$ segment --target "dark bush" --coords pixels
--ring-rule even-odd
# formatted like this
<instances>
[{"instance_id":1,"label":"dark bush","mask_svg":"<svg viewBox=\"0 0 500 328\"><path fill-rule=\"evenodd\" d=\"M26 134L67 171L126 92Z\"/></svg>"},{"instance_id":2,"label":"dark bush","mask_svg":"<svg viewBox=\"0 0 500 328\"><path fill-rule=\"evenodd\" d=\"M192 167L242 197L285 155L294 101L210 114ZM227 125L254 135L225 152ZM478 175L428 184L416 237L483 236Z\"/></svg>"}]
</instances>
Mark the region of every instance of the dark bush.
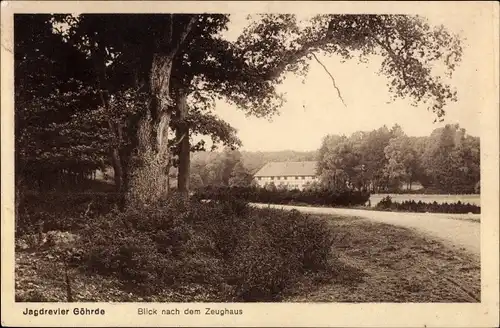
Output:
<instances>
[{"instance_id":1,"label":"dark bush","mask_svg":"<svg viewBox=\"0 0 500 328\"><path fill-rule=\"evenodd\" d=\"M128 209L123 212L115 212L89 221L82 233L85 265L95 272L114 275L148 293L156 293L165 288L181 287L191 283L200 284L218 290L215 300L262 301L279 299L286 288L290 287L306 272L328 271L328 259L331 254L332 234L325 220L306 216L296 211L289 212L277 210L249 208L246 202L230 200L205 204L199 202L187 201L174 197L164 204L153 207Z\"/></svg>"},{"instance_id":2,"label":"dark bush","mask_svg":"<svg viewBox=\"0 0 500 328\"><path fill-rule=\"evenodd\" d=\"M382 198L376 206L377 208L386 209L390 209L393 203L392 201L392 197L388 196Z\"/></svg>"},{"instance_id":3,"label":"dark bush","mask_svg":"<svg viewBox=\"0 0 500 328\"><path fill-rule=\"evenodd\" d=\"M111 213L106 216L92 220L82 232L85 253L84 260L87 267L97 273L116 276L122 280L138 287L144 292L153 293L159 292L165 287L193 283L214 283L220 276L219 261L212 241L204 231L197 231L183 219L185 213L172 210L171 204L167 202L166 206L137 209L129 209L124 212Z\"/></svg>"},{"instance_id":4,"label":"dark bush","mask_svg":"<svg viewBox=\"0 0 500 328\"><path fill-rule=\"evenodd\" d=\"M440 204L435 201L432 203L416 202L413 200L404 201L400 203L398 202L393 202L390 196L386 196L376 205L376 209L412 212L420 212L441 213L464 214L471 213L476 214L480 214L480 207L476 205L467 203L463 203L459 201L455 203L442 203Z\"/></svg>"},{"instance_id":5,"label":"dark bush","mask_svg":"<svg viewBox=\"0 0 500 328\"><path fill-rule=\"evenodd\" d=\"M243 238L236 251L234 268L236 283L236 298L246 301L269 301L279 299L286 287L293 285L306 272L317 272L328 269L328 261L330 257L333 242L332 233L326 221L318 218L308 217L303 215L297 211L284 212L279 210L268 209L254 210L251 217L252 227Z\"/></svg>"},{"instance_id":6,"label":"dark bush","mask_svg":"<svg viewBox=\"0 0 500 328\"><path fill-rule=\"evenodd\" d=\"M441 194L451 194L455 195L470 194L479 194L481 189L477 188L478 183L474 185L457 185L450 189L446 189L435 187L434 186L418 189L413 189L409 190L405 189L402 189L380 190L381 193L389 192L395 194L424 194L428 195Z\"/></svg>"},{"instance_id":7,"label":"dark bush","mask_svg":"<svg viewBox=\"0 0 500 328\"><path fill-rule=\"evenodd\" d=\"M284 204L292 204L303 203L311 205L332 206L346 206L363 205L369 200L370 194L366 192L352 191L335 192L327 190L321 190L317 191L309 190L304 191L296 190L268 190L263 188L251 187L209 187L198 191L193 197L198 200L206 199L222 201L232 199L237 199L249 202L263 203Z\"/></svg>"}]
</instances>

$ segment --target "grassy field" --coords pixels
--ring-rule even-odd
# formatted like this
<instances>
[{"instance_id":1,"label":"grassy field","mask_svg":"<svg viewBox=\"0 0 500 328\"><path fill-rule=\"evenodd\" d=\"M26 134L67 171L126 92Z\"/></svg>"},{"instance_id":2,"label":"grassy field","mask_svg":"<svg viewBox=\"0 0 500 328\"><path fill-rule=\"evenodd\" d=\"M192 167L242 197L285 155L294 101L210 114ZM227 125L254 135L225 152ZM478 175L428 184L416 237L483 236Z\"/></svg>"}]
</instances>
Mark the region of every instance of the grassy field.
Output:
<instances>
[{"instance_id":1,"label":"grassy field","mask_svg":"<svg viewBox=\"0 0 500 328\"><path fill-rule=\"evenodd\" d=\"M441 243L421 235L409 229L378 223L356 218L343 218L330 221L338 235L335 250L336 255L339 261L350 268L350 272L359 271L352 276L347 276L329 285L322 286L312 292L298 293L287 300L293 302L480 302L480 260L467 253L452 250Z\"/></svg>"},{"instance_id":2,"label":"grassy field","mask_svg":"<svg viewBox=\"0 0 500 328\"><path fill-rule=\"evenodd\" d=\"M417 202L420 201L427 203L431 203L435 201L438 203L454 203L459 201L463 203L467 203L474 204L480 206L480 195L476 194L464 195L446 195L438 194L434 195L430 194L372 194L370 198L371 206L375 206L383 197L390 196L394 202L400 202L413 200Z\"/></svg>"},{"instance_id":3,"label":"grassy field","mask_svg":"<svg viewBox=\"0 0 500 328\"><path fill-rule=\"evenodd\" d=\"M326 282L316 283L311 279L304 278L304 283L292 290L284 300L288 302L480 302L480 266L479 259L465 253L450 249L440 243L420 235L412 230L355 218L343 218L327 216L323 218L331 224L335 232L335 243L333 248L331 261L335 262L333 275ZM16 251L16 301L34 301L41 300L58 302L66 302L67 289L64 266L50 249L33 251ZM166 290L162 295L144 298L137 294L131 286L126 286L109 277L84 273L71 268L68 272L74 301L101 301L108 302L153 301L168 302L191 301L207 301L209 291L195 285L184 286L183 290L174 292Z\"/></svg>"}]
</instances>

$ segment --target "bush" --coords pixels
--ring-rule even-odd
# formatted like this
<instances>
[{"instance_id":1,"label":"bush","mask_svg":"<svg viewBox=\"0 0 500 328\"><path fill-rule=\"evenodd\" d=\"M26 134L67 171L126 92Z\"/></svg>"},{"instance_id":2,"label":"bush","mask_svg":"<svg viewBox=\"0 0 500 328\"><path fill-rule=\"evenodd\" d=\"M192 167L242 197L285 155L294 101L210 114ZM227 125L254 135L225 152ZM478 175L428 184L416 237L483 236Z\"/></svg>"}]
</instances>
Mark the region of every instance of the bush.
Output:
<instances>
[{"instance_id":1,"label":"bush","mask_svg":"<svg viewBox=\"0 0 500 328\"><path fill-rule=\"evenodd\" d=\"M451 194L455 195L470 194L479 194L481 190L477 188L477 184L473 185L455 186L451 189L445 189L432 186L419 189L414 189L410 190L404 189L399 189L383 190L379 192L389 192L395 194L423 194L427 195L442 194Z\"/></svg>"},{"instance_id":2,"label":"bush","mask_svg":"<svg viewBox=\"0 0 500 328\"><path fill-rule=\"evenodd\" d=\"M188 206L177 199L173 199L165 204L154 207L130 208L123 212L113 212L103 217L92 220L82 232L86 251L85 259L88 268L98 273L115 275L121 279L136 285L146 292L159 292L166 286L196 282L202 283L211 283L218 279L217 274L220 270L213 241L208 235L206 230L196 226L193 221L202 222L202 211L189 211Z\"/></svg>"},{"instance_id":3,"label":"bush","mask_svg":"<svg viewBox=\"0 0 500 328\"><path fill-rule=\"evenodd\" d=\"M370 194L366 192L352 191L335 192L326 190L307 190L303 191L297 190L271 190L255 187L209 187L200 190L194 195L194 199L200 200L205 199L224 201L230 199L237 199L248 202L283 204L292 204L303 203L311 205L332 206L346 206L363 205L370 199Z\"/></svg>"},{"instance_id":4,"label":"bush","mask_svg":"<svg viewBox=\"0 0 500 328\"><path fill-rule=\"evenodd\" d=\"M479 206L467 203L462 203L459 201L455 203L443 203L439 204L434 201L433 203L415 202L414 200L404 201L400 203L396 202L393 202L390 196L385 196L376 206L376 208L384 210L404 211L409 212L419 212L442 213L464 214L471 213L476 214L480 214L480 208Z\"/></svg>"},{"instance_id":5,"label":"bush","mask_svg":"<svg viewBox=\"0 0 500 328\"><path fill-rule=\"evenodd\" d=\"M389 209L391 208L393 203L392 201L392 197L388 196L387 196L383 198L382 198L376 206L378 208L385 209Z\"/></svg>"},{"instance_id":6,"label":"bush","mask_svg":"<svg viewBox=\"0 0 500 328\"><path fill-rule=\"evenodd\" d=\"M289 212L267 209L253 209L240 200L226 200L219 203L204 204L173 197L164 204L152 207L130 208L123 212L112 212L107 215L89 221L82 233L85 264L91 271L115 276L147 293L159 293L165 288L175 288L193 284L204 285L209 290L218 291L212 297L216 300L253 301L276 300L306 272L328 271L328 260L331 252L332 234L325 220L306 216L296 211Z\"/></svg>"},{"instance_id":7,"label":"bush","mask_svg":"<svg viewBox=\"0 0 500 328\"><path fill-rule=\"evenodd\" d=\"M318 218L307 217L296 211L286 212L269 209L255 210L252 221L255 225L242 240L236 253L235 271L237 284L236 293L237 298L246 301L270 301L279 299L286 288L295 284L305 272L312 272L327 271L333 241L332 234L326 221Z\"/></svg>"}]
</instances>

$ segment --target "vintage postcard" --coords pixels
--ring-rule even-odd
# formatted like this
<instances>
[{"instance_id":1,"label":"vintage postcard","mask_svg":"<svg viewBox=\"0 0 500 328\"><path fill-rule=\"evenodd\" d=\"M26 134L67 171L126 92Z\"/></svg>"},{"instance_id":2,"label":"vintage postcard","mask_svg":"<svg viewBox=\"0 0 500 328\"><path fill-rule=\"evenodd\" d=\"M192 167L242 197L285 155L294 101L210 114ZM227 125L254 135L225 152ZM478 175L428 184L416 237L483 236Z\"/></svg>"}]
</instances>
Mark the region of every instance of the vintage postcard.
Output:
<instances>
[{"instance_id":1,"label":"vintage postcard","mask_svg":"<svg viewBox=\"0 0 500 328\"><path fill-rule=\"evenodd\" d=\"M3 326L93 326L434 327L497 327L499 321L499 6L494 2L136 1L4 1L1 5L1 253L1 321Z\"/></svg>"}]
</instances>

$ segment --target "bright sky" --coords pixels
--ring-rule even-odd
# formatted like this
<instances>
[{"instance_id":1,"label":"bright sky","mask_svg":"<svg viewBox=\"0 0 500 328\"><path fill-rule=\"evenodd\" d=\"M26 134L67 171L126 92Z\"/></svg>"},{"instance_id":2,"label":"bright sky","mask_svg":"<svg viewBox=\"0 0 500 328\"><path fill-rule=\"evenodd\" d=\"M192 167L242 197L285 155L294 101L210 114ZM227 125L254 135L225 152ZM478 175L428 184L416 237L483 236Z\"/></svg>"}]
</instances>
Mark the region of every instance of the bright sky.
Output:
<instances>
[{"instance_id":1,"label":"bright sky","mask_svg":"<svg viewBox=\"0 0 500 328\"><path fill-rule=\"evenodd\" d=\"M449 104L446 108L446 114L444 123L433 123L435 115L427 110L424 106L412 107L409 100L398 100L392 103L386 86L386 77L377 75L380 64L376 59L366 64L358 64L356 60L341 64L338 57L319 57L334 77L347 106L343 105L332 85L331 79L317 62L312 62L309 73L303 85L301 79L290 74L280 87L280 91L285 92L287 101L282 108L280 115L273 117L271 121L262 118L246 117L241 110L224 102L217 103L216 113L238 130L238 135L243 143L242 150L256 151L295 150L313 150L319 148L321 140L326 134L350 134L356 131L377 129L385 124L389 127L396 123L402 126L407 135L418 136L429 135L432 130L447 123L459 123L469 134L480 136L479 116L480 108L481 87L485 82L481 80L481 70L486 65L480 65L482 58L480 49L488 49L483 38L478 38L485 27L481 25L481 18L463 13L459 15L428 17L430 23L443 24L450 30L460 34L466 38L462 62L455 72L452 81L458 92L458 102ZM230 29L226 34L227 39L235 39L243 28L248 24L243 14L231 15Z\"/></svg>"}]
</instances>

